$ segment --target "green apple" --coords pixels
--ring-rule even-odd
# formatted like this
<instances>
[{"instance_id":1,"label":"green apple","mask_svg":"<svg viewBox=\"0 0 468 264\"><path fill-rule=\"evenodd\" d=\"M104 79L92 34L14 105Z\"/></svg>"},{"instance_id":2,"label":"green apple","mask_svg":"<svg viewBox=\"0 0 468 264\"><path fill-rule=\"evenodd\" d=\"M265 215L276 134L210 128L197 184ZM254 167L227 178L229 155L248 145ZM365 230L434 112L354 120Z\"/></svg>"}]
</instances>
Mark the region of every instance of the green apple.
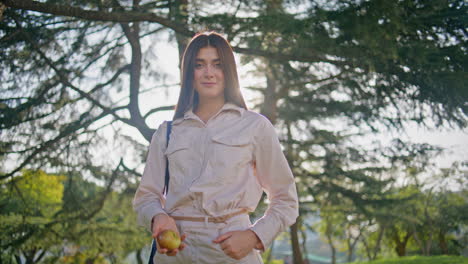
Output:
<instances>
[{"instance_id":1,"label":"green apple","mask_svg":"<svg viewBox=\"0 0 468 264\"><path fill-rule=\"evenodd\" d=\"M181 240L178 234L172 230L163 230L157 237L157 241L159 246L166 249L171 250L177 249L180 246Z\"/></svg>"}]
</instances>

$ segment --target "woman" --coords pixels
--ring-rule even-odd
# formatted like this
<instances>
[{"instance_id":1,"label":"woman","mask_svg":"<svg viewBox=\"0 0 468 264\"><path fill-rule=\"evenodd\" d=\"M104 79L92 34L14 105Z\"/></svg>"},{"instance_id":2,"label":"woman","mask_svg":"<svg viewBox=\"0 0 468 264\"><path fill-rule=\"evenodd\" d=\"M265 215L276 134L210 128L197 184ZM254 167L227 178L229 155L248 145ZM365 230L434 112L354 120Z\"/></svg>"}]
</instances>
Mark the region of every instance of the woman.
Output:
<instances>
[{"instance_id":1,"label":"woman","mask_svg":"<svg viewBox=\"0 0 468 264\"><path fill-rule=\"evenodd\" d=\"M258 250L265 250L279 233L295 222L298 215L298 201L294 178L283 154L273 126L266 118L247 109L240 91L234 55L228 42L220 35L212 32L195 36L188 45L183 57L181 78L182 84L168 147L166 148L166 122L162 124L152 138L143 177L134 198L134 208L138 214L140 223L148 228L155 238L162 230L170 229L182 235L183 242L179 248L171 251L159 246L154 263L263 263ZM262 218L252 224L247 213L255 210L264 190L270 201L269 207ZM166 156L169 161L170 181L167 196L163 195Z\"/></svg>"}]
</instances>

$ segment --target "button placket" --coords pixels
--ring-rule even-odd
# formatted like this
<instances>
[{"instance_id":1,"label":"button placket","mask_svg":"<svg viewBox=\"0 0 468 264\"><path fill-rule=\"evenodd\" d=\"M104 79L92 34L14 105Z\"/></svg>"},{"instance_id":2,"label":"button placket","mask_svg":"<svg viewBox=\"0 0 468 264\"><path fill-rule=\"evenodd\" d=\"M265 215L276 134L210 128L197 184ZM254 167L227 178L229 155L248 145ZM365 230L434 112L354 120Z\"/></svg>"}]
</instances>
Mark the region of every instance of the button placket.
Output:
<instances>
[{"instance_id":1,"label":"button placket","mask_svg":"<svg viewBox=\"0 0 468 264\"><path fill-rule=\"evenodd\" d=\"M206 153L205 139L202 138L206 138L206 128L203 128L204 132L199 136L203 139L198 142L196 142L194 147L198 150L198 152L199 156L197 160L199 161L197 163L198 167L196 168L190 168L195 170L198 169L198 174L192 179L191 184L192 185L201 177L204 170L205 157Z\"/></svg>"}]
</instances>

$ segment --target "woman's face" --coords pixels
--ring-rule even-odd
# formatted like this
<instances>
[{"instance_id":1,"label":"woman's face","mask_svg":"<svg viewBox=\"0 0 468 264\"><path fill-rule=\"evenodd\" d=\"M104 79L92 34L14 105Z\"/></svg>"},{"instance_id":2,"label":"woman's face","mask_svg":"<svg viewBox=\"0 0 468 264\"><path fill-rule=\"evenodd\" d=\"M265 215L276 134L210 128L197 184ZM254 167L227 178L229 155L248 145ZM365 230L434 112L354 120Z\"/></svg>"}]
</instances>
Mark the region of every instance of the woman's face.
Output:
<instances>
[{"instance_id":1,"label":"woman's face","mask_svg":"<svg viewBox=\"0 0 468 264\"><path fill-rule=\"evenodd\" d=\"M220 59L216 48L208 46L200 49L196 57L195 63L193 84L195 89L198 93L201 100L224 99L224 90L225 86L224 75Z\"/></svg>"}]
</instances>

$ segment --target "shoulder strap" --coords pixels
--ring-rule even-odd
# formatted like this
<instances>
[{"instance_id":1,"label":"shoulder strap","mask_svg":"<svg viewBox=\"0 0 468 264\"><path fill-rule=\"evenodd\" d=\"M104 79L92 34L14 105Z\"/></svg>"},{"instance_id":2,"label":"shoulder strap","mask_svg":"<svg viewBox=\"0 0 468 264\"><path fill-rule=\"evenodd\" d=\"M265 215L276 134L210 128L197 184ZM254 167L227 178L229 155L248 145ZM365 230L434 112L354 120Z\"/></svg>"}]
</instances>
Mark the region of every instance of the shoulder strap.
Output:
<instances>
[{"instance_id":1,"label":"shoulder strap","mask_svg":"<svg viewBox=\"0 0 468 264\"><path fill-rule=\"evenodd\" d=\"M163 191L163 193L167 195L168 190L169 186L169 178L170 180L169 173L169 167L167 156L166 158L166 162L165 179L165 183ZM148 264L154 264L153 259L155 255L157 250L156 243L155 239L153 239L151 247L151 250L149 259ZM172 121L168 121L167 123L166 138L166 148L168 147L169 143L170 135L172 128Z\"/></svg>"},{"instance_id":2,"label":"shoulder strap","mask_svg":"<svg viewBox=\"0 0 468 264\"><path fill-rule=\"evenodd\" d=\"M165 177L164 194L166 194L167 196L169 186L169 182L170 178L169 173L169 165L167 157L166 158L166 164ZM172 121L168 121L167 123L166 138L166 148L167 148L169 144L170 136L172 128Z\"/></svg>"}]
</instances>

